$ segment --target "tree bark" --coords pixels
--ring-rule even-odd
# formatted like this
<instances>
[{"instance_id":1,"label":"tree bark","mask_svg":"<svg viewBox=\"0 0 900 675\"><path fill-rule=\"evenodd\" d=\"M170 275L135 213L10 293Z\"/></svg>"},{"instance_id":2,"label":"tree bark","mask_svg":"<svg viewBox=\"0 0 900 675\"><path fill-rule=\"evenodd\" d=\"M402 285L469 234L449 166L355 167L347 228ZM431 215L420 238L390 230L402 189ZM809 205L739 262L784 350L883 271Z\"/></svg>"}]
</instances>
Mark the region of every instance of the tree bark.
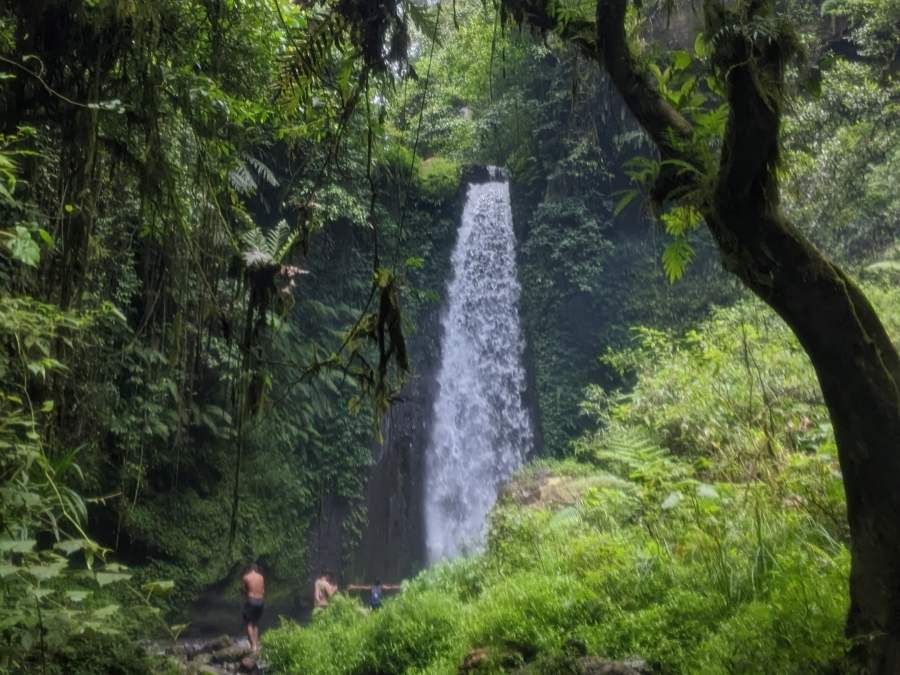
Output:
<instances>
[{"instance_id":1,"label":"tree bark","mask_svg":"<svg viewBox=\"0 0 900 675\"><path fill-rule=\"evenodd\" d=\"M840 268L816 249L781 212L776 171L781 114L780 101L784 65L791 44L764 38L754 45L742 30L721 32L714 59L726 83L729 117L713 193L702 201L701 211L721 253L723 265L783 318L797 336L815 368L835 433L846 496L851 543L850 609L846 628L857 664L873 675L900 674L900 358L875 311L860 289ZM624 25L626 0L599 0L597 8L596 43L585 45L582 28L558 25L545 0L504 0L504 11L515 20L571 38L573 30L579 37L575 42L604 67L629 109L657 146L662 160L675 159L698 168L698 174L709 173L709 163L692 143L692 125L666 101L643 74L628 46ZM679 171L663 163L651 194L659 205L702 188L692 172ZM763 9L763 0L752 0L728 17L720 6L707 6L707 21L747 22ZM718 27L707 25L708 34Z\"/></svg>"}]
</instances>

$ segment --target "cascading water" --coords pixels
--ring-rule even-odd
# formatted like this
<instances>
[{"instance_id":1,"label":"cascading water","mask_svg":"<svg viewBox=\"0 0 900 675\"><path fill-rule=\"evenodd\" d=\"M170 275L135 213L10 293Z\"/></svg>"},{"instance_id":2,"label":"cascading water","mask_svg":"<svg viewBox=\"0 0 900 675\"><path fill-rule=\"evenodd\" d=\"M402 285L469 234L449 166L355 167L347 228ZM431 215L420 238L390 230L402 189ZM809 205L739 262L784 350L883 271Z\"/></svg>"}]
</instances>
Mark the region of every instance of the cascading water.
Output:
<instances>
[{"instance_id":1,"label":"cascading water","mask_svg":"<svg viewBox=\"0 0 900 675\"><path fill-rule=\"evenodd\" d=\"M439 390L434 404L432 434L426 456L425 495L426 548L431 563L480 545L488 512L496 500L499 484L520 466L531 448L533 436L529 417L523 399L526 378L523 363L524 343L516 310L521 290L516 275L515 246L508 182L498 179L497 169L491 169L492 182L469 185L456 247L452 255L453 276L448 288L448 310L442 321L442 358L438 376Z\"/></svg>"}]
</instances>

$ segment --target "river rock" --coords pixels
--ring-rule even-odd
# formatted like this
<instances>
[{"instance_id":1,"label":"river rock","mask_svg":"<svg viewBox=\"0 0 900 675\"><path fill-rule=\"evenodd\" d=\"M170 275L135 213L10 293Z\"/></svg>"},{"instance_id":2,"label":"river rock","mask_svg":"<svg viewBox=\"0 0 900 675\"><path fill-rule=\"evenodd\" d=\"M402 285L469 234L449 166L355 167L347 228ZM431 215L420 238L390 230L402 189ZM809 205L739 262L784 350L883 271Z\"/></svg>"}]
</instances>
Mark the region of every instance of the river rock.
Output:
<instances>
[{"instance_id":1,"label":"river rock","mask_svg":"<svg viewBox=\"0 0 900 675\"><path fill-rule=\"evenodd\" d=\"M214 663L235 663L240 661L245 657L251 654L250 646L242 643L236 643L214 652L211 655L211 661Z\"/></svg>"},{"instance_id":2,"label":"river rock","mask_svg":"<svg viewBox=\"0 0 900 675\"><path fill-rule=\"evenodd\" d=\"M205 643L202 652L215 652L230 647L235 644L231 636L227 635L222 635Z\"/></svg>"},{"instance_id":3,"label":"river rock","mask_svg":"<svg viewBox=\"0 0 900 675\"><path fill-rule=\"evenodd\" d=\"M197 667L210 664L212 660L212 655L209 653L201 653L196 656L192 659L190 661L191 664Z\"/></svg>"},{"instance_id":4,"label":"river rock","mask_svg":"<svg viewBox=\"0 0 900 675\"><path fill-rule=\"evenodd\" d=\"M246 656L241 660L240 664L240 668L239 672L246 673L258 673L258 668L257 663L254 658L250 656Z\"/></svg>"}]
</instances>

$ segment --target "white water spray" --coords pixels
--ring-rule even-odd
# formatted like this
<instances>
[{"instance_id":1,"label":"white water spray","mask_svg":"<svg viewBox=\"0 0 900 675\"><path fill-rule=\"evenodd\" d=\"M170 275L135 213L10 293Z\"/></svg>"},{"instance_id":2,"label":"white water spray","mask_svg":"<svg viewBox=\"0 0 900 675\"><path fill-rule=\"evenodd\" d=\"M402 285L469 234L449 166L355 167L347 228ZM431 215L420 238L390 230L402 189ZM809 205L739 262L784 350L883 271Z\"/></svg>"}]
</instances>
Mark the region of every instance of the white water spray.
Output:
<instances>
[{"instance_id":1,"label":"white water spray","mask_svg":"<svg viewBox=\"0 0 900 675\"><path fill-rule=\"evenodd\" d=\"M442 358L438 377L439 391L434 405L432 435L426 454L425 507L427 553L431 562L478 547L483 539L487 514L495 502L500 484L521 464L531 448L533 435L523 396L525 389L524 344L517 313L520 288L516 275L515 246L508 183L498 179L497 170L491 169L492 182L470 185L455 248L452 257L453 277L448 288L448 310L442 321Z\"/></svg>"}]
</instances>

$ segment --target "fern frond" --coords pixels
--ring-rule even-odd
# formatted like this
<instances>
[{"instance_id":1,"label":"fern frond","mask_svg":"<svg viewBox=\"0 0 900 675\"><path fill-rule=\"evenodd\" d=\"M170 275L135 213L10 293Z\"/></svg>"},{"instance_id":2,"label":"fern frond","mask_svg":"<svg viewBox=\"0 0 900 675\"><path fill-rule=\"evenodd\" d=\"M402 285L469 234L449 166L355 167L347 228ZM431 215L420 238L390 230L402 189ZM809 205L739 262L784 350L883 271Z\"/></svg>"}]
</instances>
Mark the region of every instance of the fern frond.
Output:
<instances>
[{"instance_id":1,"label":"fern frond","mask_svg":"<svg viewBox=\"0 0 900 675\"><path fill-rule=\"evenodd\" d=\"M229 172L229 180L232 186L239 194L248 195L255 193L257 189L257 184L253 176L250 172L246 165L242 163L239 167Z\"/></svg>"},{"instance_id":2,"label":"fern frond","mask_svg":"<svg viewBox=\"0 0 900 675\"><path fill-rule=\"evenodd\" d=\"M692 260L694 256L694 250L688 242L682 238L677 238L668 244L662 254L662 263L667 278L670 283L673 283L681 278Z\"/></svg>"},{"instance_id":3,"label":"fern frond","mask_svg":"<svg viewBox=\"0 0 900 675\"><path fill-rule=\"evenodd\" d=\"M272 171L267 165L257 158L244 152L243 155L244 160L255 169L259 177L263 179L270 187L278 187L280 183Z\"/></svg>"}]
</instances>

